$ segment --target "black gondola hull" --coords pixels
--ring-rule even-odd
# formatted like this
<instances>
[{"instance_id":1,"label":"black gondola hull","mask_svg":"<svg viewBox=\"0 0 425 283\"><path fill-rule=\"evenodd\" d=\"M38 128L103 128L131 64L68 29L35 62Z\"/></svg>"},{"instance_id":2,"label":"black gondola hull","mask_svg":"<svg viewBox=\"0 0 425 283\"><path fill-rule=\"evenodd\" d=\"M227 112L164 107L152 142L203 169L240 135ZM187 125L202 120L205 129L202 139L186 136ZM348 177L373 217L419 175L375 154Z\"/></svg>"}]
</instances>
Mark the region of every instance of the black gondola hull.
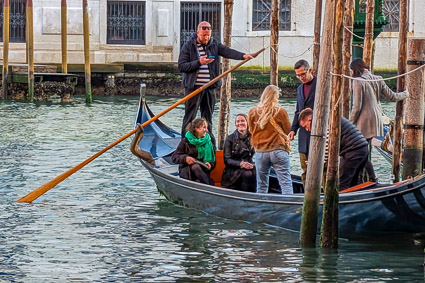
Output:
<instances>
[{"instance_id":1,"label":"black gondola hull","mask_svg":"<svg viewBox=\"0 0 425 283\"><path fill-rule=\"evenodd\" d=\"M220 217L244 221L252 223L264 223L299 232L304 198L303 194L286 195L276 194L261 194L238 191L199 183L179 178L177 165L170 165L169 155L177 145L181 138L179 133L169 128L158 120L144 127L144 136L140 143L140 148L151 152L156 159L157 164L155 168L141 159L142 164L152 176L159 190L168 200L179 205L199 210ZM404 181L394 185L380 186L361 191L340 194L339 203L339 236L347 238L354 238L371 235L425 233L425 175L421 175L412 180ZM141 123L148 120L153 114L141 98L136 122ZM319 206L318 233L320 228L322 209L322 200Z\"/></svg>"}]
</instances>

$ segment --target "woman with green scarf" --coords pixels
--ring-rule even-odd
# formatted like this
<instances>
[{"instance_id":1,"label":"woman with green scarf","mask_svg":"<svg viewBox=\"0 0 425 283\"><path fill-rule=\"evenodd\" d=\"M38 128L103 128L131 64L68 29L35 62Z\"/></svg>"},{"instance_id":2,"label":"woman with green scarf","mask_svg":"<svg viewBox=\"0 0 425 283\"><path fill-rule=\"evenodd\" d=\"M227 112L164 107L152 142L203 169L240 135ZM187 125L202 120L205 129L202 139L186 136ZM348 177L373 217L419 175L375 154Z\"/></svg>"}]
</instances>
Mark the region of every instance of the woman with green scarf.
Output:
<instances>
[{"instance_id":1,"label":"woman with green scarf","mask_svg":"<svg viewBox=\"0 0 425 283\"><path fill-rule=\"evenodd\" d=\"M214 185L213 181L210 177L210 172L215 166L215 149L211 141L210 135L208 134L207 123L204 118L197 118L188 125L186 134L182 139L176 150L172 155L172 160L174 163L179 164L179 177L207 184Z\"/></svg>"}]
</instances>

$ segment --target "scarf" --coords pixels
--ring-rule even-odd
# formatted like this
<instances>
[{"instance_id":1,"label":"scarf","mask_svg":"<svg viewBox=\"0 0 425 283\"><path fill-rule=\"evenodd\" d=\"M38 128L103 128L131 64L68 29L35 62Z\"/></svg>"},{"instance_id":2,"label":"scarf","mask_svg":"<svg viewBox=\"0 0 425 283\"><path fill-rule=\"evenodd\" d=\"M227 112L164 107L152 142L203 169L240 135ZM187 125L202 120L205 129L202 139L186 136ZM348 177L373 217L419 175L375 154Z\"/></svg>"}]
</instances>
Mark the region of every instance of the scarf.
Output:
<instances>
[{"instance_id":1,"label":"scarf","mask_svg":"<svg viewBox=\"0 0 425 283\"><path fill-rule=\"evenodd\" d=\"M215 160L215 154L211 140L210 136L207 132L204 137L200 138L199 139L195 136L189 131L187 131L185 135L185 136L188 140L190 144L191 144L197 147L198 154L197 158L202 161L205 162L214 162Z\"/></svg>"}]
</instances>

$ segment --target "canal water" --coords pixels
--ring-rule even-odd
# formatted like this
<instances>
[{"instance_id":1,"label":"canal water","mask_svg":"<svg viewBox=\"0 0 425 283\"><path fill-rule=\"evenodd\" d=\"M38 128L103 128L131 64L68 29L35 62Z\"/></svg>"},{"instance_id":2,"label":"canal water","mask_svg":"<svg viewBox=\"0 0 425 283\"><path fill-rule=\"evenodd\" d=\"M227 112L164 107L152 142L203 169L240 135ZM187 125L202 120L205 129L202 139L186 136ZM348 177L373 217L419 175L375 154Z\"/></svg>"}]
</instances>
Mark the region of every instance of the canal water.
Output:
<instances>
[{"instance_id":1,"label":"canal water","mask_svg":"<svg viewBox=\"0 0 425 283\"><path fill-rule=\"evenodd\" d=\"M298 244L299 234L274 227L222 219L193 210L176 206L160 196L152 179L129 150L130 139L122 142L64 181L31 204L15 203L16 200L91 156L133 129L138 99L133 97L95 98L93 105L85 106L84 97L78 97L71 103L63 104L55 100L40 104L8 101L0 103L0 281L9 282L103 282L107 281L128 282L219 282L223 281L242 282L312 282L329 280L333 282L399 281L424 282L424 241L419 237L381 237L354 241L340 240L340 248L336 251L325 251L318 249L301 249ZM254 99L240 99L232 102L231 112L232 118L239 112L246 113L258 101ZM389 165L375 153L374 162L380 181L389 181ZM147 97L152 109L157 114L178 99ZM182 105L162 118L165 123L179 129L183 113ZM295 100L281 100L282 104L293 118ZM293 142L292 167L294 172L299 167L295 144ZM390 115L396 105L386 102L385 111Z\"/></svg>"}]
</instances>

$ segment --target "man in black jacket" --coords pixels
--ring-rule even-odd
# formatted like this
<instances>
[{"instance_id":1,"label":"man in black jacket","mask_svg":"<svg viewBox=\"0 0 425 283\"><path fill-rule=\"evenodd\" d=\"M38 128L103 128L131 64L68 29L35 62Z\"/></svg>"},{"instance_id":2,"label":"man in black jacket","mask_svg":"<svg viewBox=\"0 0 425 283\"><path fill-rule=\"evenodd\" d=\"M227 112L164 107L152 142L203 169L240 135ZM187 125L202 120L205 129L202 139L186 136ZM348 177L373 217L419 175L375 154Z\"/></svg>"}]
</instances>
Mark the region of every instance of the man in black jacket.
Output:
<instances>
[{"instance_id":1,"label":"man in black jacket","mask_svg":"<svg viewBox=\"0 0 425 283\"><path fill-rule=\"evenodd\" d=\"M339 190L343 190L358 184L359 178L359 173L363 170L368 158L368 143L364 137L356 127L348 120L342 117L341 122L340 153L340 186ZM313 115L313 111L311 108L307 108L299 113L299 125L309 132L311 131L311 127ZM327 153L328 149L328 140L327 138L326 147L325 160L328 155Z\"/></svg>"},{"instance_id":2,"label":"man in black jacket","mask_svg":"<svg viewBox=\"0 0 425 283\"><path fill-rule=\"evenodd\" d=\"M309 108L314 109L314 105L316 84L316 77L314 77L311 69L309 63L305 60L301 59L295 63L294 68L297 77L302 83L297 89L297 98L296 109L292 125L288 137L293 140L298 130L298 148L300 160L301 167L303 171L301 178L304 186L305 185L305 181L307 169L306 160L307 162L308 157L310 138L310 132L306 131L303 127L300 127L298 117L299 113L304 109Z\"/></svg>"},{"instance_id":3,"label":"man in black jacket","mask_svg":"<svg viewBox=\"0 0 425 283\"><path fill-rule=\"evenodd\" d=\"M182 82L186 95L205 84L219 75L220 59L219 55L228 58L238 60L253 58L252 54L245 54L225 46L211 37L212 28L209 22L203 21L198 26L197 31L188 42L184 44L181 50L178 62L178 70L183 73ZM208 123L208 130L214 145L215 143L215 138L212 133L212 117L216 100L215 93L215 89L222 85L220 80L194 97L185 102L185 114L183 119L182 132L182 136L186 131L186 127L195 118L199 107L201 112L201 117L205 118Z\"/></svg>"}]
</instances>

